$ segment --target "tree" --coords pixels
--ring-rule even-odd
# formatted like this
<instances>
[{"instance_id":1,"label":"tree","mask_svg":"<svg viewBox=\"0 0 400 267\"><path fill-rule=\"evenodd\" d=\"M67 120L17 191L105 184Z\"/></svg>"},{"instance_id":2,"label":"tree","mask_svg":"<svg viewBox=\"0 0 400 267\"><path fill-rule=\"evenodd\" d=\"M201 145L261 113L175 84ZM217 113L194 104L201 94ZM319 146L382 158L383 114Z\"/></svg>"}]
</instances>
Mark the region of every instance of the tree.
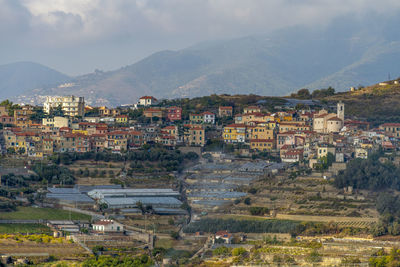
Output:
<instances>
[{"instance_id":1,"label":"tree","mask_svg":"<svg viewBox=\"0 0 400 267\"><path fill-rule=\"evenodd\" d=\"M42 123L42 119L46 117L46 115L42 108L40 107L35 107L32 114L30 116L30 120L31 120L38 123Z\"/></svg>"},{"instance_id":2,"label":"tree","mask_svg":"<svg viewBox=\"0 0 400 267\"><path fill-rule=\"evenodd\" d=\"M179 237L179 232L174 232L176 231L172 232L170 233L172 234L170 234L173 239L178 240L180 236Z\"/></svg>"},{"instance_id":3,"label":"tree","mask_svg":"<svg viewBox=\"0 0 400 267\"><path fill-rule=\"evenodd\" d=\"M322 261L322 257L321 256L319 252L318 254L318 251L314 249L313 251L309 253L306 257L306 261L311 263L315 263L320 262Z\"/></svg>"},{"instance_id":4,"label":"tree","mask_svg":"<svg viewBox=\"0 0 400 267\"><path fill-rule=\"evenodd\" d=\"M248 197L244 199L244 203L247 205L250 205L251 203L251 199Z\"/></svg>"},{"instance_id":5,"label":"tree","mask_svg":"<svg viewBox=\"0 0 400 267\"><path fill-rule=\"evenodd\" d=\"M294 93L290 96L292 97L302 99L310 99L311 97L311 95L308 89L304 88L299 90L298 89L297 93Z\"/></svg>"},{"instance_id":6,"label":"tree","mask_svg":"<svg viewBox=\"0 0 400 267\"><path fill-rule=\"evenodd\" d=\"M239 248L234 248L232 251L232 256L240 256L246 253L247 252L246 249L245 249L242 247L237 247Z\"/></svg>"},{"instance_id":7,"label":"tree","mask_svg":"<svg viewBox=\"0 0 400 267\"><path fill-rule=\"evenodd\" d=\"M54 117L57 116L63 117L64 116L64 112L61 105L59 105L55 108L51 108L50 111L50 116Z\"/></svg>"}]
</instances>

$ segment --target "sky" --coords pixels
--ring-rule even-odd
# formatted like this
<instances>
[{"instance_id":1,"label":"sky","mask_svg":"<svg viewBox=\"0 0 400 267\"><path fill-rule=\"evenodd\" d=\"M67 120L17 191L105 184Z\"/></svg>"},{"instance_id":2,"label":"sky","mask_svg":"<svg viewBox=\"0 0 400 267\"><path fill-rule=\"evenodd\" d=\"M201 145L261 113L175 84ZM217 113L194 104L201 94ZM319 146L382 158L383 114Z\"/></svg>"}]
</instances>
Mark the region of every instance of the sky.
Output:
<instances>
[{"instance_id":1,"label":"sky","mask_svg":"<svg viewBox=\"0 0 400 267\"><path fill-rule=\"evenodd\" d=\"M312 28L325 27L342 16L351 16L356 18L365 19L372 13L384 16L396 16L400 9L400 1L395 0L227 0L0 0L0 65L20 61L31 61L40 63L70 75L78 75L92 72L96 69L107 71L129 65L155 52L168 49L178 50L203 41L233 38L255 34L262 34L294 26L303 26Z\"/></svg>"}]
</instances>

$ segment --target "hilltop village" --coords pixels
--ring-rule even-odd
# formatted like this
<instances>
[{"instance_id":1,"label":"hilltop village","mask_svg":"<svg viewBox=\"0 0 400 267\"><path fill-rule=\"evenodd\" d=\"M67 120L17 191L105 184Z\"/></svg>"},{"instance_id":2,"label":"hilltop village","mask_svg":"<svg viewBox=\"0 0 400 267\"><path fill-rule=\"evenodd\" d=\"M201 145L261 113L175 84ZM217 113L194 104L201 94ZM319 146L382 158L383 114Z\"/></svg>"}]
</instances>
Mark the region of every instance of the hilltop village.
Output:
<instances>
[{"instance_id":1,"label":"hilltop village","mask_svg":"<svg viewBox=\"0 0 400 267\"><path fill-rule=\"evenodd\" d=\"M386 123L375 125L346 116L346 106L343 102L323 103L318 101L252 96L213 96L192 99L159 100L152 96L142 96L137 103L114 108L89 106L80 96L48 96L43 106L17 105L7 100L0 103L1 194L0 205L0 253L6 262L21 261L27 264L47 261L49 257L65 260L64 251L55 242L68 244L68 258L93 264L88 255L111 255L116 252L141 257L143 267L155 264L205 266L243 264L331 265L368 263L385 258L391 247L397 246L397 240L382 240L384 236L396 237L400 232L396 215L390 218L382 217L389 212L397 215L396 198L383 198L371 189L397 189L399 177L387 175L384 181L377 173L367 176L359 173L377 169L394 174L400 164L399 147L400 123ZM35 235L42 239L52 231L47 247L50 253L32 245ZM19 244L6 236L18 233ZM351 249L357 243L358 250Z\"/></svg>"}]
</instances>

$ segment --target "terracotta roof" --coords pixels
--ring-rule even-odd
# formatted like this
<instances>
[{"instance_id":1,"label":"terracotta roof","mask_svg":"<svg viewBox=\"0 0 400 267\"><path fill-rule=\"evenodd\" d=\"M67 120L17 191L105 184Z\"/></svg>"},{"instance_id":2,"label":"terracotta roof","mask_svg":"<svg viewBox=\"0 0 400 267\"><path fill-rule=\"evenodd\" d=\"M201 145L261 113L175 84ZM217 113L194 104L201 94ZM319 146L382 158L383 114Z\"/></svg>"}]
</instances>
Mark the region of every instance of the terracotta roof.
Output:
<instances>
[{"instance_id":1,"label":"terracotta roof","mask_svg":"<svg viewBox=\"0 0 400 267\"><path fill-rule=\"evenodd\" d=\"M273 139L251 139L250 142L264 142L273 143L276 141Z\"/></svg>"},{"instance_id":2,"label":"terracotta roof","mask_svg":"<svg viewBox=\"0 0 400 267\"><path fill-rule=\"evenodd\" d=\"M162 129L164 130L175 130L176 128L176 126L167 126Z\"/></svg>"},{"instance_id":3,"label":"terracotta roof","mask_svg":"<svg viewBox=\"0 0 400 267\"><path fill-rule=\"evenodd\" d=\"M341 121L343 120L337 117L333 117L327 120L330 121Z\"/></svg>"},{"instance_id":4,"label":"terracotta roof","mask_svg":"<svg viewBox=\"0 0 400 267\"><path fill-rule=\"evenodd\" d=\"M400 127L400 123L385 123L380 126L382 127Z\"/></svg>"},{"instance_id":5,"label":"terracotta roof","mask_svg":"<svg viewBox=\"0 0 400 267\"><path fill-rule=\"evenodd\" d=\"M192 130L205 130L200 126L196 126L194 127L189 128Z\"/></svg>"},{"instance_id":6,"label":"terracotta roof","mask_svg":"<svg viewBox=\"0 0 400 267\"><path fill-rule=\"evenodd\" d=\"M237 128L244 128L247 126L243 124L229 124L231 125L227 125L226 127Z\"/></svg>"},{"instance_id":7,"label":"terracotta roof","mask_svg":"<svg viewBox=\"0 0 400 267\"><path fill-rule=\"evenodd\" d=\"M233 109L232 106L220 106L219 109L222 110L232 110Z\"/></svg>"},{"instance_id":8,"label":"terracotta roof","mask_svg":"<svg viewBox=\"0 0 400 267\"><path fill-rule=\"evenodd\" d=\"M145 112L161 112L163 111L159 108L149 108L145 110L143 111Z\"/></svg>"},{"instance_id":9,"label":"terracotta roof","mask_svg":"<svg viewBox=\"0 0 400 267\"><path fill-rule=\"evenodd\" d=\"M139 99L152 99L156 100L157 99L152 96L143 96Z\"/></svg>"},{"instance_id":10,"label":"terracotta roof","mask_svg":"<svg viewBox=\"0 0 400 267\"><path fill-rule=\"evenodd\" d=\"M99 221L93 224L96 225L108 225L113 223L115 221L109 220L103 220Z\"/></svg>"}]
</instances>

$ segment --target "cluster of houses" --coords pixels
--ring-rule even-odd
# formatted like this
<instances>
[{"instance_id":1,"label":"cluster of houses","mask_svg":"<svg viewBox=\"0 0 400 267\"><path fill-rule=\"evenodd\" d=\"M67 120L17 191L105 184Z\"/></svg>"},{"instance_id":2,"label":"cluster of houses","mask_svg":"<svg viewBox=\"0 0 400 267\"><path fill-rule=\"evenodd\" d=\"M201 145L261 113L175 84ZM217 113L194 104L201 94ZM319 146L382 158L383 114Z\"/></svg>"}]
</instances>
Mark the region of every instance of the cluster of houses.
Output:
<instances>
[{"instance_id":1,"label":"cluster of houses","mask_svg":"<svg viewBox=\"0 0 400 267\"><path fill-rule=\"evenodd\" d=\"M330 113L326 110L297 110L289 109L269 114L259 106L248 106L234 112L234 106L221 106L214 110L205 111L197 114L188 114L183 120L182 107L160 105L157 99L151 96L142 96L136 104L127 109L100 107L96 108L85 106L83 97L69 96L65 97L47 97L43 109L44 113L51 115L55 109L62 109L63 115L48 116L42 119L42 123L33 123L32 118L39 108L31 106L21 106L10 113L6 106L0 106L0 122L3 126L3 147L9 153L16 153L38 158L58 152L97 152L106 150L118 153L138 148L145 144L158 143L170 148L181 146L191 146L204 147L210 139L220 140L228 144L242 144L250 151L270 151L278 154L283 162L296 162L307 161L312 167L331 152L337 162L345 162L347 158L354 157L366 158L373 149L380 147L385 150L395 150L400 132L400 123L383 124L378 129L369 129L369 124L365 122L346 120L343 102L337 103L337 113ZM131 120L128 114L131 108L140 109L146 121ZM93 109L98 109L95 116L89 115ZM225 125L221 121L232 121Z\"/></svg>"}]
</instances>

